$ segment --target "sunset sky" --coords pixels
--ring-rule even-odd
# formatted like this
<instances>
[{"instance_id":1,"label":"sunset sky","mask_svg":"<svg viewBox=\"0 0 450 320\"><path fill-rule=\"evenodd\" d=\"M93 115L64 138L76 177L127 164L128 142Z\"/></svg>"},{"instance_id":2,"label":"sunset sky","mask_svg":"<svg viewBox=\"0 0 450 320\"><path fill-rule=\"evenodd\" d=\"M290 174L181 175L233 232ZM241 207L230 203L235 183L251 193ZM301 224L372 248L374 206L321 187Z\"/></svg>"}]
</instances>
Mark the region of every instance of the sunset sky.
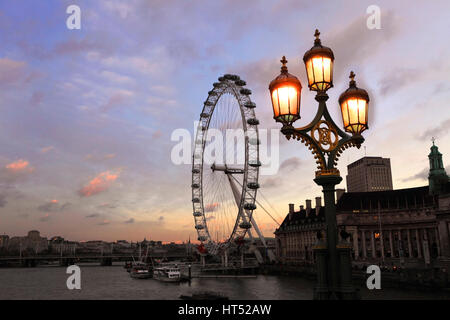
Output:
<instances>
[{"instance_id":1,"label":"sunset sky","mask_svg":"<svg viewBox=\"0 0 450 320\"><path fill-rule=\"evenodd\" d=\"M300 126L312 120L317 108L313 93L307 90L303 54L312 47L314 30L319 28L323 45L331 47L335 54L334 87L329 90L328 109L338 124L342 126L337 99L348 86L349 70L355 71L358 86L366 89L371 97L369 128L364 134L366 149L349 149L341 157L339 168L343 176L347 174L346 165L366 155L391 157L394 189L427 185L428 156L432 135L444 156L444 164L450 174L450 82L449 1L308 1L298 0L276 1L161 1L148 0L108 1L51 0L47 1L3 0L0 6L0 234L25 235L28 230L37 229L46 237L59 235L71 240L142 240L183 241L196 238L192 214L190 165L174 165L171 160L171 151L176 142L170 140L174 129L183 128L192 131L212 84L224 73L239 74L251 91L261 129L280 128L274 121L267 86L279 73L281 55L287 55L289 71L299 78L303 86ZM280 222L292 201L297 207L305 201L321 195L321 189L313 183L315 167L313 157L301 143L289 141L280 135L280 167L276 175L260 175L261 191L274 208L273 214ZM66 8L74 3L81 8L81 30L68 30ZM374 4L381 8L381 29L368 30L366 8ZM256 219L266 235L271 237L276 226L264 213L256 210ZM345 180L338 187L345 188Z\"/></svg>"}]
</instances>

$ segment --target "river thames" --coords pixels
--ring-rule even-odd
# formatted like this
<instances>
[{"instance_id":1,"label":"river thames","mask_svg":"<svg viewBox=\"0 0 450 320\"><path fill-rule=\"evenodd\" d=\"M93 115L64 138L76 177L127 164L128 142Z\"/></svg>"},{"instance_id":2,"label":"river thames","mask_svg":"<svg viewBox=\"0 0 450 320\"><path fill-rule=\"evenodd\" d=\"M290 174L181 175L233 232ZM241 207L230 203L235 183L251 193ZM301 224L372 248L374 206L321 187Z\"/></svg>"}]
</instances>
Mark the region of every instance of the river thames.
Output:
<instances>
[{"instance_id":1,"label":"river thames","mask_svg":"<svg viewBox=\"0 0 450 320\"><path fill-rule=\"evenodd\" d=\"M92 300L96 299L129 300L151 299L170 300L179 299L180 295L190 295L197 292L206 291L212 291L220 293L234 300L310 300L313 295L314 282L303 278L284 276L271 276L259 275L253 278L215 278L211 279L193 278L190 283L186 282L177 284L171 283L166 283L151 279L140 280L131 278L121 264L107 267L81 264L81 290L69 290L66 285L67 278L71 275L66 274L66 267L9 268L0 269L0 299L37 299L62 300L79 299ZM450 293L433 293L416 290L401 290L388 288L379 290L368 290L360 286L361 294L363 299L450 299Z\"/></svg>"}]
</instances>

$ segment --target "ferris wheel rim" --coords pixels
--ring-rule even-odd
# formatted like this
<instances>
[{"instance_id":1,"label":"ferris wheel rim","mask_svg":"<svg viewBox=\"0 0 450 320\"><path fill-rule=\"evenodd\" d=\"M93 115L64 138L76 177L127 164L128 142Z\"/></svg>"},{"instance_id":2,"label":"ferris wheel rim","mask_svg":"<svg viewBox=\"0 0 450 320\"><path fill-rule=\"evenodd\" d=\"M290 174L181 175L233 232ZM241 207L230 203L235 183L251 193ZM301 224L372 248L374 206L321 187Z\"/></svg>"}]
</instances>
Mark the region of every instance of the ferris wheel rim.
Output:
<instances>
[{"instance_id":1,"label":"ferris wheel rim","mask_svg":"<svg viewBox=\"0 0 450 320\"><path fill-rule=\"evenodd\" d=\"M246 83L239 76L233 75L225 75L219 78L219 82L214 82L212 90L208 92L208 97L204 104L201 114L195 137L192 167L192 198L195 227L197 231L199 241L207 247L210 252L214 253L221 249L227 248L234 242L242 240L251 226L253 211L256 208L255 203L259 174L259 143L258 120L256 119L254 109L256 105L251 101L250 97L251 91L244 87ZM243 128L245 136L245 152L244 175L241 193L241 199L233 229L227 240L223 243L214 242L209 230L205 212L203 189L203 177L204 161L205 141L209 128L211 119L214 113L217 104L220 99L226 93L232 94L237 101L239 106ZM252 138L257 143L250 143Z\"/></svg>"}]
</instances>

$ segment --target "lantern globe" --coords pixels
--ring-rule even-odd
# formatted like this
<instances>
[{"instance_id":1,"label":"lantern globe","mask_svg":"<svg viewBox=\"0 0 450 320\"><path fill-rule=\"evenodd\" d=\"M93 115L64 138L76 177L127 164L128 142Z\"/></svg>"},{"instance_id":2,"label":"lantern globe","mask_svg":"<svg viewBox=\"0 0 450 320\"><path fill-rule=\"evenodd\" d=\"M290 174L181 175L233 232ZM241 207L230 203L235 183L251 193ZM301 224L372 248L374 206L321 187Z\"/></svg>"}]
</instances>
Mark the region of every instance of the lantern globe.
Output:
<instances>
[{"instance_id":1,"label":"lantern globe","mask_svg":"<svg viewBox=\"0 0 450 320\"><path fill-rule=\"evenodd\" d=\"M329 88L333 87L333 73L334 55L332 50L328 47L322 46L321 41L319 38L320 32L316 29L314 36L316 37L313 47L305 53L303 59L306 68L308 80L308 86L310 90L320 92L326 92Z\"/></svg>"},{"instance_id":2,"label":"lantern globe","mask_svg":"<svg viewBox=\"0 0 450 320\"><path fill-rule=\"evenodd\" d=\"M289 73L286 65L288 61L286 59L283 55L281 62L282 62L281 73L273 80L271 82L269 86L274 115L274 119L278 122L284 123L282 125L288 126L300 118L300 108L301 92L302 86L298 78Z\"/></svg>"},{"instance_id":3,"label":"lantern globe","mask_svg":"<svg viewBox=\"0 0 450 320\"><path fill-rule=\"evenodd\" d=\"M340 95L339 100L339 104L341 108L341 112L345 131L353 134L354 135L360 135L364 130L368 129L368 114L369 96L366 90L358 88L354 79L355 75L353 71L350 74L350 79L349 88Z\"/></svg>"}]
</instances>

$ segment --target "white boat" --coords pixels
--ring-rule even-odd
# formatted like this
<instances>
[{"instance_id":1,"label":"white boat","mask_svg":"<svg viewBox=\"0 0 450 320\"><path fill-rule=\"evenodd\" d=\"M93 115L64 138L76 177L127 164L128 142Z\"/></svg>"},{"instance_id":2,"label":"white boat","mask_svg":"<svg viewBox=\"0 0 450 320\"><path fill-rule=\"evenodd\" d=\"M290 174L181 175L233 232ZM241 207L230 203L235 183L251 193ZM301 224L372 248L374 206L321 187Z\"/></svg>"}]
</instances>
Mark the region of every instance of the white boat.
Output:
<instances>
[{"instance_id":1,"label":"white boat","mask_svg":"<svg viewBox=\"0 0 450 320\"><path fill-rule=\"evenodd\" d=\"M176 266L165 266L163 267L158 267L153 270L153 277L154 279L166 282L180 282L181 280L181 274L180 269Z\"/></svg>"},{"instance_id":2,"label":"white boat","mask_svg":"<svg viewBox=\"0 0 450 320\"><path fill-rule=\"evenodd\" d=\"M140 265L142 266L134 266L131 268L130 275L132 278L143 279L147 279L152 277L151 267Z\"/></svg>"}]
</instances>

